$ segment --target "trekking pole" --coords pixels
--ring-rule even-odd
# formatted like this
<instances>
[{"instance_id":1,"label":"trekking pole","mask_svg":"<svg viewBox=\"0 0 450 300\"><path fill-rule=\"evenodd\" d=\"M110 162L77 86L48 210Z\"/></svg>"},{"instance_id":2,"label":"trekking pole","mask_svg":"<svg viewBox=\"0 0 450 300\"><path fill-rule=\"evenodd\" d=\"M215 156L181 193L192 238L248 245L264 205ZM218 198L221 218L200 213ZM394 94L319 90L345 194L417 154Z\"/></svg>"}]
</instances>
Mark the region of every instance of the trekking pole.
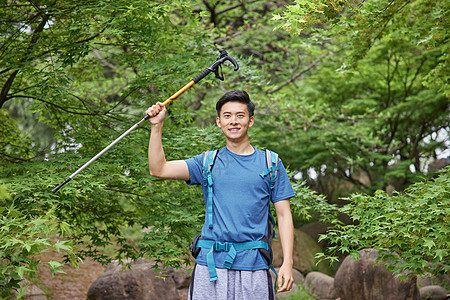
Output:
<instances>
[{"instance_id":1,"label":"trekking pole","mask_svg":"<svg viewBox=\"0 0 450 300\"><path fill-rule=\"evenodd\" d=\"M169 98L163 102L163 105L166 105L175 99L182 94L182 93L208 75L209 73L214 72L217 79L224 80L223 73L219 75L219 67L226 61L230 61L234 67L234 71L238 71L239 67L235 59L231 56L224 50L219 50L220 54L219 58L209 67L205 69L191 80L190 82L174 94ZM67 183L103 154L117 143L140 125L144 121L149 119L149 115L145 115L140 121L135 124L91 159L72 174L56 187L52 189L53 194L54 193Z\"/></svg>"}]
</instances>

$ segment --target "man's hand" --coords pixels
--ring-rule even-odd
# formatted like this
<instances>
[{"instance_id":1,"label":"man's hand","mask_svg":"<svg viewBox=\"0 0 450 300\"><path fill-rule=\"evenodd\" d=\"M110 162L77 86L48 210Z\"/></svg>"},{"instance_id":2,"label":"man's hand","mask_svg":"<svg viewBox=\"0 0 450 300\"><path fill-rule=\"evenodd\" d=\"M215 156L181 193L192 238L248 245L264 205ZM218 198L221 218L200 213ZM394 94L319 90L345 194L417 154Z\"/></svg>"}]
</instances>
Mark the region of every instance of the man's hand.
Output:
<instances>
[{"instance_id":1,"label":"man's hand","mask_svg":"<svg viewBox=\"0 0 450 300\"><path fill-rule=\"evenodd\" d=\"M277 282L279 289L278 287L277 293L288 291L292 288L294 280L293 275L292 266L288 266L284 264L280 267L278 274L278 282Z\"/></svg>"},{"instance_id":2,"label":"man's hand","mask_svg":"<svg viewBox=\"0 0 450 300\"><path fill-rule=\"evenodd\" d=\"M148 108L146 112L146 114L150 117L149 120L152 125L155 125L163 123L165 117L166 109L164 105L160 102L159 102L154 105Z\"/></svg>"}]
</instances>

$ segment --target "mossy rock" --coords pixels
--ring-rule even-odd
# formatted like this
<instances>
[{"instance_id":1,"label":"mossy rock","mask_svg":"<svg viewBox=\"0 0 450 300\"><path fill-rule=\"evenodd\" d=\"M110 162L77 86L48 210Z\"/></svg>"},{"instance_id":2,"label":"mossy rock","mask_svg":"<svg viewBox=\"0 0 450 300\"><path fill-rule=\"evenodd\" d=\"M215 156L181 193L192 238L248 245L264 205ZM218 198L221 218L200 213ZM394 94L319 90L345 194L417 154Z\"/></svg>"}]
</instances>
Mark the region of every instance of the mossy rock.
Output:
<instances>
[{"instance_id":1,"label":"mossy rock","mask_svg":"<svg viewBox=\"0 0 450 300\"><path fill-rule=\"evenodd\" d=\"M324 262L322 262L316 265L317 261L315 258L316 253L322 252L322 250L317 243L311 236L304 232L298 229L294 229L294 249L293 260L294 264L293 267L303 273L308 273L312 271L318 271L332 276L332 272L328 264ZM275 267L281 266L283 260L282 255L282 249L279 240L274 240L272 244L272 248L274 253L274 259L273 263ZM278 238L278 232L277 235Z\"/></svg>"}]
</instances>

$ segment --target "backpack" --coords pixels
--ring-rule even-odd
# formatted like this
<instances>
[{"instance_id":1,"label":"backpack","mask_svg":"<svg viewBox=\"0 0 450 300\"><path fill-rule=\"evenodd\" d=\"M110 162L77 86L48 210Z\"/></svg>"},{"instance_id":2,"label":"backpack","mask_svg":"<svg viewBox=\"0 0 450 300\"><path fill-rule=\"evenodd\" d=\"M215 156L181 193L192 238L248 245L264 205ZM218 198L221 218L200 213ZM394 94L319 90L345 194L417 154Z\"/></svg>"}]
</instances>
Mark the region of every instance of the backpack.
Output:
<instances>
[{"instance_id":1,"label":"backpack","mask_svg":"<svg viewBox=\"0 0 450 300\"><path fill-rule=\"evenodd\" d=\"M217 277L213 260L213 251L225 251L229 253L225 262L225 267L230 268L234 260L236 254L236 250L258 249L261 254L266 260L269 266L277 277L278 276L272 264L273 258L273 253L271 247L272 240L275 236L275 222L270 210L270 205L272 197L272 191L274 187L278 173L278 154L270 150L265 150L267 169L259 175L263 178L270 174L270 181L268 217L268 229L266 234L262 240L242 243L223 243L201 240L201 236L197 235L194 239L190 248L192 256L196 258L202 248L212 248L207 257L210 276L210 281L216 281ZM212 212L213 192L212 169L219 150L206 151L203 160L203 178L207 193L208 228L213 228Z\"/></svg>"}]
</instances>

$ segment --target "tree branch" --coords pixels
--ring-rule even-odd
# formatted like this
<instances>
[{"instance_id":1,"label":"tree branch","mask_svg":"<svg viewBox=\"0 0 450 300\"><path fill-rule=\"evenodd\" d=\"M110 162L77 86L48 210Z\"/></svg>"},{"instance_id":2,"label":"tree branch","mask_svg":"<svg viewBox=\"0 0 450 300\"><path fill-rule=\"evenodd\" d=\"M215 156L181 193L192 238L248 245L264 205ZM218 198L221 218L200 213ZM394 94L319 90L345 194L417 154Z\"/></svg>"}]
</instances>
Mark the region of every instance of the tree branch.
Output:
<instances>
[{"instance_id":1,"label":"tree branch","mask_svg":"<svg viewBox=\"0 0 450 300\"><path fill-rule=\"evenodd\" d=\"M39 13L43 16L39 24L33 33L31 37L30 45L29 46L24 56L20 61L21 63L25 61L26 60L28 55L31 51L31 50L36 43L39 37L38 38L38 33L42 32L45 26L45 25L49 19L48 15L41 12ZM0 109L1 109L6 101L10 99L7 96L16 77L19 71L19 69L15 70L15 72L14 70L8 78L5 84L4 84L0 93Z\"/></svg>"},{"instance_id":2,"label":"tree branch","mask_svg":"<svg viewBox=\"0 0 450 300\"><path fill-rule=\"evenodd\" d=\"M7 96L14 80L19 71L20 70L16 70L12 72L3 86L1 91L0 94L0 109L1 109L6 101L10 99Z\"/></svg>"},{"instance_id":3,"label":"tree branch","mask_svg":"<svg viewBox=\"0 0 450 300\"><path fill-rule=\"evenodd\" d=\"M32 96L22 95L13 95L15 96L8 97L8 99L17 98L28 98L40 101L41 102L48 104L61 110L72 114L81 115L95 116L98 115L107 115L104 113L90 113L75 111L79 108L71 108L74 109L73 111L67 108L45 100L44 99Z\"/></svg>"},{"instance_id":4,"label":"tree branch","mask_svg":"<svg viewBox=\"0 0 450 300\"><path fill-rule=\"evenodd\" d=\"M93 49L92 52L94 55L100 62L102 66L107 67L114 71L118 70L117 69L117 67L105 60L96 49Z\"/></svg>"},{"instance_id":5,"label":"tree branch","mask_svg":"<svg viewBox=\"0 0 450 300\"><path fill-rule=\"evenodd\" d=\"M304 74L309 71L319 63L319 60L316 61L307 66L307 68L295 74L289 79L277 87L276 87L273 89L266 92L267 94L271 94L277 92L287 85L293 82L298 78ZM322 58L324 55L321 56L321 57Z\"/></svg>"},{"instance_id":6,"label":"tree branch","mask_svg":"<svg viewBox=\"0 0 450 300\"><path fill-rule=\"evenodd\" d=\"M246 4L251 4L255 2L262 1L260 0L251 0L249 1L243 1L240 3L229 7L221 10L215 13L216 15L216 16L229 11L245 5Z\"/></svg>"}]
</instances>

